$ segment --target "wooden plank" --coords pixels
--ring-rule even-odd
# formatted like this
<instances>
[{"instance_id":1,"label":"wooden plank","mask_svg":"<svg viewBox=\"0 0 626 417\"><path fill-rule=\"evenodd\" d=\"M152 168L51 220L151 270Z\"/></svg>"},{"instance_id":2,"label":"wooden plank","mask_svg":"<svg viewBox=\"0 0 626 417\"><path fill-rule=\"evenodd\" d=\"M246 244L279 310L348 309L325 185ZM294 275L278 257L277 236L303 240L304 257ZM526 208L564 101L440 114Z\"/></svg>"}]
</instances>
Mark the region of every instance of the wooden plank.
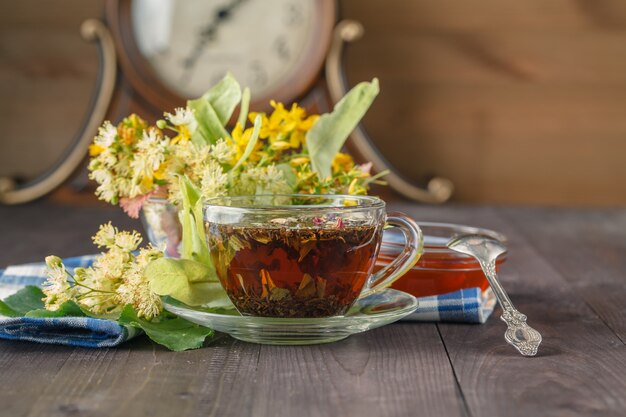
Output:
<instances>
[{"instance_id":1,"label":"wooden plank","mask_svg":"<svg viewBox=\"0 0 626 417\"><path fill-rule=\"evenodd\" d=\"M537 208L521 210L513 208L507 208L500 211L507 221L515 226L519 232L572 286L578 294L621 340L626 344L626 308L624 304L626 297L626 213L623 209L598 211L576 210L558 210L547 208Z\"/></svg>"},{"instance_id":2,"label":"wooden plank","mask_svg":"<svg viewBox=\"0 0 626 417\"><path fill-rule=\"evenodd\" d=\"M14 5L3 1L0 7L0 89L3 98L0 102L0 111L2 115L3 139L0 148L0 175L16 176L25 179L32 179L48 170L63 154L80 127L92 95L95 91L99 60L96 46L83 39L80 34L80 25L86 18L99 18L103 9L103 0L85 2L78 0L42 2L27 0Z\"/></svg>"},{"instance_id":3,"label":"wooden plank","mask_svg":"<svg viewBox=\"0 0 626 417\"><path fill-rule=\"evenodd\" d=\"M554 268L541 251L532 247L518 231L526 227L524 220L514 225L499 214L501 210L484 207L456 209L448 207L416 207L400 203L393 206L409 212L419 219L460 222L491 227L509 235L509 259L502 269L501 278L515 305L529 317L529 322L542 333L544 340L537 358L523 358L503 340L505 325L497 319L499 312L478 329L474 326L441 324L439 327L471 414L485 416L526 416L531 415L554 416L622 416L626 410L626 380L622 377L626 372L626 347L588 306L568 281ZM551 220L539 215L534 219L537 224ZM550 237L551 244L556 245L560 236L556 233ZM573 217L581 225L585 218Z\"/></svg>"},{"instance_id":4,"label":"wooden plank","mask_svg":"<svg viewBox=\"0 0 626 417\"><path fill-rule=\"evenodd\" d=\"M465 416L467 412L458 390L451 366L435 325L400 324L357 336L335 344L306 347L266 347L238 342L224 335L201 350L178 353L168 352L142 338L113 349L90 350L0 341L0 372L9 389L0 390L0 404L10 404L10 415L49 416L82 415L107 416L147 415L291 416L295 414L364 416L402 415L426 409L438 415ZM41 202L21 207L0 207L0 264L37 260L50 253L57 253L63 256L86 253L90 235L103 218L111 217L114 224L130 226L132 222L118 209L110 207L72 208ZM28 392L29 401L15 401Z\"/></svg>"},{"instance_id":5,"label":"wooden plank","mask_svg":"<svg viewBox=\"0 0 626 417\"><path fill-rule=\"evenodd\" d=\"M620 157L626 150L626 125L622 109L626 109L626 88L570 88L566 86L521 85L502 87L403 84L381 79L382 92L365 120L365 126L384 154L406 175L416 181L433 172L450 177L457 186L456 197L460 200L472 201L576 203L589 205L622 204L624 195L614 191L622 188L626 179L626 167Z\"/></svg>"},{"instance_id":6,"label":"wooden plank","mask_svg":"<svg viewBox=\"0 0 626 417\"><path fill-rule=\"evenodd\" d=\"M139 220L131 219L123 213L121 209L104 203L95 207L71 208L67 206L42 202L19 206L0 206L0 269L10 264L17 264L29 262L42 262L46 256L53 254L63 257L76 256L93 253L98 253L98 249L92 244L91 237L98 230L98 226L109 221L121 229L143 231Z\"/></svg>"},{"instance_id":7,"label":"wooden plank","mask_svg":"<svg viewBox=\"0 0 626 417\"><path fill-rule=\"evenodd\" d=\"M501 1L497 0L442 0L435 2L427 0L389 0L382 2L375 0L343 0L341 4L343 17L360 20L375 32L403 32L418 29L436 32L444 31L493 30L521 30L535 31L548 30L581 31L600 28L626 28L626 5L620 0L587 1L563 0L527 0L523 2L512 0Z\"/></svg>"},{"instance_id":8,"label":"wooden plank","mask_svg":"<svg viewBox=\"0 0 626 417\"><path fill-rule=\"evenodd\" d=\"M625 86L626 52L622 46L626 39L626 31L593 31L582 33L521 31L516 33L510 30L460 33L425 33L416 29L399 33L369 33L366 26L364 38L350 45L346 53L346 70L353 80L361 80L375 74L400 82L419 83L447 83L451 85L468 84L477 84L489 86L523 82L527 83L548 84L618 85Z\"/></svg>"},{"instance_id":9,"label":"wooden plank","mask_svg":"<svg viewBox=\"0 0 626 417\"><path fill-rule=\"evenodd\" d=\"M269 346L262 346L253 408L257 416L379 416L426 415L457 416L468 414L459 394L448 359L435 326L431 324L419 325L407 323L393 325L360 335L353 336L341 342L304 348L292 348Z\"/></svg>"},{"instance_id":10,"label":"wooden plank","mask_svg":"<svg viewBox=\"0 0 626 417\"><path fill-rule=\"evenodd\" d=\"M456 185L455 198L459 201L518 203L606 205L625 204L626 195L614 192L626 185L626 167L618 157L626 151L626 127L623 115L626 108L626 55L623 47L626 31L626 3L619 0L593 1L581 0L480 1L446 0L437 2L392 0L387 2L346 0L342 4L343 16L363 22L366 35L346 49L346 72L351 84L377 76L381 81L381 93L364 121L368 131L383 153L399 171L415 182L422 182L426 176L440 175L450 178ZM578 186L584 184L589 191L581 194Z\"/></svg>"},{"instance_id":11,"label":"wooden plank","mask_svg":"<svg viewBox=\"0 0 626 417\"><path fill-rule=\"evenodd\" d=\"M0 367L7 389L0 391L0 403L9 405L10 415L47 416L87 415L94 416L116 416L143 415L166 416L218 415L227 416L252 415L250 407L254 385L250 383L256 368L259 346L237 342L223 335L204 349L177 353L170 352L143 339L133 341L115 349L86 349L42 346L25 343L0 341ZM29 349L38 351L30 355L35 360L27 364ZM15 401L26 396L29 401Z\"/></svg>"}]
</instances>

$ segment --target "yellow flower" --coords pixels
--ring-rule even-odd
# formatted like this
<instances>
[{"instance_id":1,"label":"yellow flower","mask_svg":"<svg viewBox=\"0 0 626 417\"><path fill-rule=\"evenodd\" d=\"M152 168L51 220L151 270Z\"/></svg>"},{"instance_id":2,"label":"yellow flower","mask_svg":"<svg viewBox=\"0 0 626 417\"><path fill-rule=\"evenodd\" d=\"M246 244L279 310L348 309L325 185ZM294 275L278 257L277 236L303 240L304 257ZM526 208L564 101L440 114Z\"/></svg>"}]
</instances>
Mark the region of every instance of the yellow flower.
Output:
<instances>
[{"instance_id":1,"label":"yellow flower","mask_svg":"<svg viewBox=\"0 0 626 417\"><path fill-rule=\"evenodd\" d=\"M333 173L343 172L347 172L351 170L354 166L354 162L352 158L349 154L339 152L336 155L332 163L332 169Z\"/></svg>"},{"instance_id":2,"label":"yellow flower","mask_svg":"<svg viewBox=\"0 0 626 417\"><path fill-rule=\"evenodd\" d=\"M274 110L269 116L262 114L262 124L260 132L260 139L267 139L274 150L285 150L291 148L296 149L302 146L305 142L305 136L307 132L319 118L319 115L306 116L306 110L294 103L288 112L282 103L278 103L272 100L270 103ZM253 122L258 113L250 113L249 119ZM274 145L278 142L286 142L276 145ZM285 144L288 144L288 148Z\"/></svg>"},{"instance_id":3,"label":"yellow flower","mask_svg":"<svg viewBox=\"0 0 626 417\"><path fill-rule=\"evenodd\" d=\"M184 142L188 141L191 137L191 135L187 126L185 125L181 125L179 126L178 127L178 135L174 137L171 141L171 145L172 143L174 145L180 142Z\"/></svg>"},{"instance_id":4,"label":"yellow flower","mask_svg":"<svg viewBox=\"0 0 626 417\"><path fill-rule=\"evenodd\" d=\"M130 145L140 139L143 135L143 131L147 128L147 124L145 121L135 114L132 114L123 120L118 126L118 135L126 145Z\"/></svg>"},{"instance_id":5,"label":"yellow flower","mask_svg":"<svg viewBox=\"0 0 626 417\"><path fill-rule=\"evenodd\" d=\"M310 158L306 157L298 157L291 159L289 162L291 166L296 167L303 165L310 162Z\"/></svg>"},{"instance_id":6,"label":"yellow flower","mask_svg":"<svg viewBox=\"0 0 626 417\"><path fill-rule=\"evenodd\" d=\"M167 162L163 162L159 167L153 174L155 179L159 180L163 180L166 178L167 174L166 170L169 164Z\"/></svg>"},{"instance_id":7,"label":"yellow flower","mask_svg":"<svg viewBox=\"0 0 626 417\"><path fill-rule=\"evenodd\" d=\"M289 142L283 141L276 141L270 144L271 149L279 151L283 151L289 149L291 146Z\"/></svg>"},{"instance_id":8,"label":"yellow flower","mask_svg":"<svg viewBox=\"0 0 626 417\"><path fill-rule=\"evenodd\" d=\"M144 176L141 181L140 185L142 189L146 192L152 189L153 183L153 178L150 176Z\"/></svg>"},{"instance_id":9,"label":"yellow flower","mask_svg":"<svg viewBox=\"0 0 626 417\"><path fill-rule=\"evenodd\" d=\"M93 157L94 156L96 156L104 152L105 148L96 144L91 144L89 147L89 155Z\"/></svg>"},{"instance_id":10,"label":"yellow flower","mask_svg":"<svg viewBox=\"0 0 626 417\"><path fill-rule=\"evenodd\" d=\"M233 141L234 148L233 157L231 164L235 165L243 155L252 135L253 127L243 130L241 124L237 123L231 134ZM252 152L249 156L246 162L250 161L255 162L261 159L262 155L260 151L261 144L258 140Z\"/></svg>"}]
</instances>

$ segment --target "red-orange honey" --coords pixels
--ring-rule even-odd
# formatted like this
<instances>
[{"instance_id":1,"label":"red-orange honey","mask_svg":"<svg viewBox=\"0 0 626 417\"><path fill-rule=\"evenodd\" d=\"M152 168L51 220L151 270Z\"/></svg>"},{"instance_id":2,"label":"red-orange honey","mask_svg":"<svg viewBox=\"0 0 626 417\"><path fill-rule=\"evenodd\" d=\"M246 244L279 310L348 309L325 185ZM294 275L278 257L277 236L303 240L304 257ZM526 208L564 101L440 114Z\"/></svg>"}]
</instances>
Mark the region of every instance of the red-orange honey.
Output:
<instances>
[{"instance_id":1,"label":"red-orange honey","mask_svg":"<svg viewBox=\"0 0 626 417\"><path fill-rule=\"evenodd\" d=\"M478 233L490 236L503 241L507 241L504 236L494 231L458 225L434 223L418 223L424 232L425 238L424 251L418 263L402 277L392 284L392 288L406 292L419 297L450 293L461 289L478 287L484 290L488 288L488 283L477 261L472 257L451 251L445 245L448 239L463 233ZM398 237L385 231L381 248L375 268L380 269L394 260L398 252L402 250L403 244L398 241ZM506 253L497 260L496 270L506 259Z\"/></svg>"}]
</instances>

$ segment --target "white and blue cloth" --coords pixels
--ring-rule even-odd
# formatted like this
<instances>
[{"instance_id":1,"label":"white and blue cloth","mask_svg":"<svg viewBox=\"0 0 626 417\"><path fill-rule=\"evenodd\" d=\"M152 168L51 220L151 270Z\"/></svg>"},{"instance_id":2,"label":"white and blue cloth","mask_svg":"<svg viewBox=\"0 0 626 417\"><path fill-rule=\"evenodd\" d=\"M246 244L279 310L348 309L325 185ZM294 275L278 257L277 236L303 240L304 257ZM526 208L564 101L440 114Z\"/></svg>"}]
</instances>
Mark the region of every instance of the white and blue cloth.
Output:
<instances>
[{"instance_id":1,"label":"white and blue cloth","mask_svg":"<svg viewBox=\"0 0 626 417\"><path fill-rule=\"evenodd\" d=\"M123 326L112 320L98 319L86 317L33 318L27 317L6 317L0 315L0 339L23 340L36 342L95 348L116 346L140 334L141 331L130 326ZM495 307L495 299L490 289L483 291L479 288L469 288L446 294L419 298L419 307L415 312L405 318L404 321L438 322L485 323ZM46 280L46 265L42 263L33 263L15 266L0 270L0 299L3 299L28 285L40 285ZM67 268L89 267L96 255L79 256L62 260Z\"/></svg>"},{"instance_id":2,"label":"white and blue cloth","mask_svg":"<svg viewBox=\"0 0 626 417\"><path fill-rule=\"evenodd\" d=\"M116 321L86 317L35 318L28 317L7 317L0 315L0 339L21 340L45 343L94 348L114 347L140 334L142 331L133 327L120 325ZM33 263L23 265L11 266L4 270L0 270L0 299L3 299L28 285L40 285L46 280L46 263ZM94 255L63 259L64 264L69 268L86 267L93 263Z\"/></svg>"}]
</instances>

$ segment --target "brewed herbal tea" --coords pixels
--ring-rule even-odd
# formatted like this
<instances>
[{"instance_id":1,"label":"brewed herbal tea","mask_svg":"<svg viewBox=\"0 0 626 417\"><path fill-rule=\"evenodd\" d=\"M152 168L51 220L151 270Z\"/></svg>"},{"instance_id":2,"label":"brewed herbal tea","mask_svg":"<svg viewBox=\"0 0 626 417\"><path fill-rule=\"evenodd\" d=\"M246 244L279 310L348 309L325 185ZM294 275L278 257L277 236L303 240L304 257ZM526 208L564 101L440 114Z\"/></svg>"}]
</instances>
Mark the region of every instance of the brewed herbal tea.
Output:
<instances>
[{"instance_id":1,"label":"brewed herbal tea","mask_svg":"<svg viewBox=\"0 0 626 417\"><path fill-rule=\"evenodd\" d=\"M354 225L344 224L341 218L322 219L314 218L314 226L291 225L295 219L274 219L271 225L260 226L208 224L209 245L213 261L222 284L231 300L242 314L270 317L324 317L344 314L358 297L373 268L380 244L381 227L377 225Z\"/></svg>"}]
</instances>

